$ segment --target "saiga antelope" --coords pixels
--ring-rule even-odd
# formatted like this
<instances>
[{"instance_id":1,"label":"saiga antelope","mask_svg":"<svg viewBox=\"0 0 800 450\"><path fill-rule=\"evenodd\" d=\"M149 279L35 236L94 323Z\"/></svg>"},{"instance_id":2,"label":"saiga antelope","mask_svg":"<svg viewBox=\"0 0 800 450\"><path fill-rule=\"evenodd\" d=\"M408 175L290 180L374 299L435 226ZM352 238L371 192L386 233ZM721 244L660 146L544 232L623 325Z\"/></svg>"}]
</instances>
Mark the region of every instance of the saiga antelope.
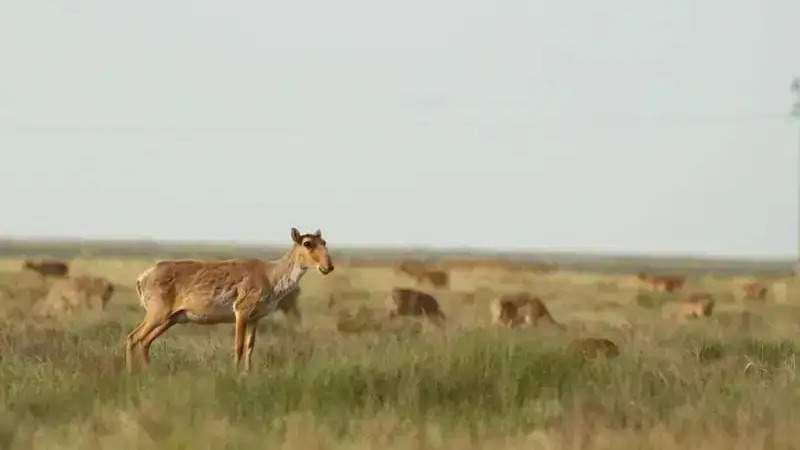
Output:
<instances>
[{"instance_id":1,"label":"saiga antelope","mask_svg":"<svg viewBox=\"0 0 800 450\"><path fill-rule=\"evenodd\" d=\"M680 322L684 322L689 319L704 317L708 317L712 315L715 304L714 297L707 293L695 293L684 300L677 303L668 303L662 307L662 317Z\"/></svg>"},{"instance_id":2,"label":"saiga antelope","mask_svg":"<svg viewBox=\"0 0 800 450\"><path fill-rule=\"evenodd\" d=\"M250 369L258 321L279 308L282 299L295 290L308 268L315 267L324 275L335 270L320 230L313 234L301 234L295 227L291 231L293 246L283 257L274 261L241 258L219 261L176 260L159 262L142 273L136 281L136 289L146 313L144 319L127 337L126 364L129 372L133 370L133 349L139 345L144 366L149 365L149 349L153 341L175 324L182 323L214 324L235 323L234 363L237 370L245 357L245 372Z\"/></svg>"},{"instance_id":3,"label":"saiga antelope","mask_svg":"<svg viewBox=\"0 0 800 450\"><path fill-rule=\"evenodd\" d=\"M657 292L661 290L668 293L682 289L685 283L685 277L676 275L652 275L644 273L638 273L637 278L651 286L653 290Z\"/></svg>"},{"instance_id":4,"label":"saiga antelope","mask_svg":"<svg viewBox=\"0 0 800 450\"><path fill-rule=\"evenodd\" d=\"M429 281L433 287L443 288L448 286L449 280L449 276L448 272L439 268L420 261L409 260L401 262L397 267L397 270L415 279L419 284Z\"/></svg>"},{"instance_id":5,"label":"saiga antelope","mask_svg":"<svg viewBox=\"0 0 800 450\"><path fill-rule=\"evenodd\" d=\"M425 317L431 320L436 326L443 327L446 317L442 311L437 300L431 295L415 289L397 287L392 289L391 293L386 300L386 305L389 319L393 319L400 316L413 317Z\"/></svg>"},{"instance_id":6,"label":"saiga antelope","mask_svg":"<svg viewBox=\"0 0 800 450\"><path fill-rule=\"evenodd\" d=\"M56 260L24 260L23 269L31 270L36 272L43 276L67 277L69 270L69 266L64 262Z\"/></svg>"},{"instance_id":7,"label":"saiga antelope","mask_svg":"<svg viewBox=\"0 0 800 450\"><path fill-rule=\"evenodd\" d=\"M565 331L565 326L554 320L552 316L542 300L528 293L521 292L519 293L502 295L492 300L490 304L491 319L493 324L512 328L521 325L537 325L539 320L547 322Z\"/></svg>"},{"instance_id":8,"label":"saiga antelope","mask_svg":"<svg viewBox=\"0 0 800 450\"><path fill-rule=\"evenodd\" d=\"M587 359L597 358L599 355L609 359L618 356L620 352L618 346L612 341L602 338L580 338L572 341L568 346L568 350L577 354Z\"/></svg>"},{"instance_id":9,"label":"saiga antelope","mask_svg":"<svg viewBox=\"0 0 800 450\"><path fill-rule=\"evenodd\" d=\"M764 283L758 282L751 282L746 284L742 287L745 294L745 298L751 300L757 300L762 301L766 300L767 295L768 291L768 287Z\"/></svg>"}]
</instances>

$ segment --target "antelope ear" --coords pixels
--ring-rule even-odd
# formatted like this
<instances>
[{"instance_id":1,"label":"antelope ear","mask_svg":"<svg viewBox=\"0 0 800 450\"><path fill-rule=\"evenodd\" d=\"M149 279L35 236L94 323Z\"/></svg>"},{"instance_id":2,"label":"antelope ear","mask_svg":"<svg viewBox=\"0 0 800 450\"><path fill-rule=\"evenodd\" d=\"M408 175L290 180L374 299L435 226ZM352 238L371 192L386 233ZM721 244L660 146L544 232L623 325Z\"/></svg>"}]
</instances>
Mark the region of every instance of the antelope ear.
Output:
<instances>
[{"instance_id":1,"label":"antelope ear","mask_svg":"<svg viewBox=\"0 0 800 450\"><path fill-rule=\"evenodd\" d=\"M291 235L292 239L295 243L300 244L301 240L301 234L297 229L293 227L291 230Z\"/></svg>"},{"instance_id":2,"label":"antelope ear","mask_svg":"<svg viewBox=\"0 0 800 450\"><path fill-rule=\"evenodd\" d=\"M321 237L321 235L322 235L320 230L318 228L314 234L317 237Z\"/></svg>"}]
</instances>

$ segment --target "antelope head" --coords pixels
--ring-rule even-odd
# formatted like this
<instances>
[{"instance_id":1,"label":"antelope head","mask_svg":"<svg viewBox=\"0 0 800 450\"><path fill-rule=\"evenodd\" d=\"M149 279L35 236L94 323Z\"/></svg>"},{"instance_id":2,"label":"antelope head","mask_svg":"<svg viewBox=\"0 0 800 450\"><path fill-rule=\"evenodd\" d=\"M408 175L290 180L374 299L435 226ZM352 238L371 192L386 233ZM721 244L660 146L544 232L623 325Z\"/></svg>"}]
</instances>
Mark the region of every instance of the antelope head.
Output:
<instances>
[{"instance_id":1,"label":"antelope head","mask_svg":"<svg viewBox=\"0 0 800 450\"><path fill-rule=\"evenodd\" d=\"M296 228L292 228L291 235L294 242L296 259L302 267L306 268L314 266L325 276L335 269L327 249L326 242L322 237L320 229L313 234L301 234Z\"/></svg>"}]
</instances>

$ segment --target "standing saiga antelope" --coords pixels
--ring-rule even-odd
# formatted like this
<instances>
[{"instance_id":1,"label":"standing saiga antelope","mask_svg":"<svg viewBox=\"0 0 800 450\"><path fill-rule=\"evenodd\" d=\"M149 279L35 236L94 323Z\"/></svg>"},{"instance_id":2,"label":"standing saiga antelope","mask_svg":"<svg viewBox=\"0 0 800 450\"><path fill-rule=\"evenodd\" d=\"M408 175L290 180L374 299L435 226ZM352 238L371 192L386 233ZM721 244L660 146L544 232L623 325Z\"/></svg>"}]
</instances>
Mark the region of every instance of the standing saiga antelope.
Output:
<instances>
[{"instance_id":1,"label":"standing saiga antelope","mask_svg":"<svg viewBox=\"0 0 800 450\"><path fill-rule=\"evenodd\" d=\"M262 318L278 309L283 298L295 290L308 268L315 267L324 275L335 270L320 230L313 234L301 234L296 228L292 228L293 247L283 257L274 261L241 258L219 261L176 260L159 262L142 273L136 281L136 289L146 313L144 319L127 337L126 364L128 371L133 371L133 351L136 346L140 346L142 363L149 365L149 349L153 341L175 324L182 323L214 324L235 323L235 366L238 370L245 356L245 371L249 371L258 322Z\"/></svg>"}]
</instances>

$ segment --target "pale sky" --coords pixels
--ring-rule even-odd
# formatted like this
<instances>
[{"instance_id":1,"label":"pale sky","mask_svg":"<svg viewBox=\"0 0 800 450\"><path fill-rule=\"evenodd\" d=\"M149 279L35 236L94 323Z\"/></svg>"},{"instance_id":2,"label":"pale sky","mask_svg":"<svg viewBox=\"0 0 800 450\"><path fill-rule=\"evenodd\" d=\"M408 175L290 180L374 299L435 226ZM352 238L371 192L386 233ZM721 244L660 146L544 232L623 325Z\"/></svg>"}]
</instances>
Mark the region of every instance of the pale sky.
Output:
<instances>
[{"instance_id":1,"label":"pale sky","mask_svg":"<svg viewBox=\"0 0 800 450\"><path fill-rule=\"evenodd\" d=\"M747 256L790 256L796 254L798 124L788 118L793 99L788 84L800 71L800 2L796 0L548 1L432 1L243 2L195 1L155 2L6 0L0 22L0 236L105 238L216 239L288 244L292 225L309 232L321 227L330 246L367 244Z\"/></svg>"}]
</instances>

